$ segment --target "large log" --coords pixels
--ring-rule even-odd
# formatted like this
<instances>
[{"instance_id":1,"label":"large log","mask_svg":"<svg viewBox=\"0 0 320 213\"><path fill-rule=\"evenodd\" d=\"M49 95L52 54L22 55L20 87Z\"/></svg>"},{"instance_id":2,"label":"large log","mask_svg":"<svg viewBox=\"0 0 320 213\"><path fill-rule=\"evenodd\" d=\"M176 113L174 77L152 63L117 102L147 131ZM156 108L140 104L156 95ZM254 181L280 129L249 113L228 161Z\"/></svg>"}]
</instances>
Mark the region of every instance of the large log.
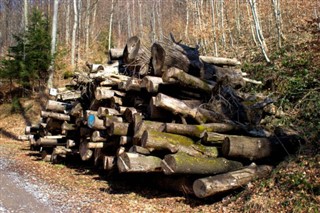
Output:
<instances>
[{"instance_id":1,"label":"large log","mask_svg":"<svg viewBox=\"0 0 320 213\"><path fill-rule=\"evenodd\" d=\"M114 95L114 91L108 88L104 87L97 87L94 94L96 99L99 100L105 99L109 99L113 97Z\"/></svg>"},{"instance_id":2,"label":"large log","mask_svg":"<svg viewBox=\"0 0 320 213\"><path fill-rule=\"evenodd\" d=\"M222 147L222 152L225 157L243 158L251 160L255 160L265 158L271 156L272 152L272 142L267 138L258 138L243 136L227 136L223 142Z\"/></svg>"},{"instance_id":3,"label":"large log","mask_svg":"<svg viewBox=\"0 0 320 213\"><path fill-rule=\"evenodd\" d=\"M173 67L169 69L168 69L163 73L162 78L164 82L167 82L171 80L169 79L174 79L178 81L181 85L191 88L198 89L207 93L208 94L210 94L212 91L213 85L209 84L201 79L191 75L187 73L182 70Z\"/></svg>"},{"instance_id":4,"label":"large log","mask_svg":"<svg viewBox=\"0 0 320 213\"><path fill-rule=\"evenodd\" d=\"M41 111L41 116L47 118L52 118L63 121L70 121L70 116L65 114L53 112Z\"/></svg>"},{"instance_id":5,"label":"large log","mask_svg":"<svg viewBox=\"0 0 320 213\"><path fill-rule=\"evenodd\" d=\"M123 55L123 49L117 48L111 48L111 50L110 48L108 52L109 60L111 61L115 60L119 60L122 59Z\"/></svg>"},{"instance_id":6,"label":"large log","mask_svg":"<svg viewBox=\"0 0 320 213\"><path fill-rule=\"evenodd\" d=\"M136 153L132 153L124 152L118 157L117 164L120 173L121 172L145 172L143 173L152 172L161 172L161 165L160 167L161 160L160 158L153 156L146 156Z\"/></svg>"},{"instance_id":7,"label":"large log","mask_svg":"<svg viewBox=\"0 0 320 213\"><path fill-rule=\"evenodd\" d=\"M172 112L174 114L179 114L183 116L187 116L191 117L197 121L199 123L204 123L208 120L210 120L211 119L207 117L201 113L198 109L199 108L191 108L187 105L184 102L161 93L159 93L156 97L155 102L156 103L154 103L156 107L159 107Z\"/></svg>"},{"instance_id":8,"label":"large log","mask_svg":"<svg viewBox=\"0 0 320 213\"><path fill-rule=\"evenodd\" d=\"M272 170L271 166L264 165L258 166L253 163L249 166L243 169L222 174L199 179L193 183L193 191L197 197L202 198L214 195L223 192L238 188L243 187L253 180L257 178L263 178L269 175Z\"/></svg>"},{"instance_id":9,"label":"large log","mask_svg":"<svg viewBox=\"0 0 320 213\"><path fill-rule=\"evenodd\" d=\"M210 132L217 132L221 133L228 132L236 130L238 130L238 126L232 124L220 123L210 123L195 125L189 125L173 123L166 123L165 126L165 132L189 136L196 137L200 138L201 136L205 131Z\"/></svg>"},{"instance_id":10,"label":"large log","mask_svg":"<svg viewBox=\"0 0 320 213\"><path fill-rule=\"evenodd\" d=\"M153 150L163 150L171 152L171 153L182 152L186 153L191 156L201 156L218 157L218 151L216 147L210 147L204 146L200 144L195 144L192 139L185 136L168 133L146 130L143 134L141 140L141 146Z\"/></svg>"},{"instance_id":11,"label":"large log","mask_svg":"<svg viewBox=\"0 0 320 213\"><path fill-rule=\"evenodd\" d=\"M48 100L46 106L46 110L50 111L59 112L64 112L71 109L72 105L64 102L61 102L52 100Z\"/></svg>"},{"instance_id":12,"label":"large log","mask_svg":"<svg viewBox=\"0 0 320 213\"><path fill-rule=\"evenodd\" d=\"M189 155L185 153L179 153L166 155L161 163L161 166L165 174L199 174L203 175L223 173L230 171L236 170L242 167L242 163L235 161L228 160L224 158L213 158L201 156L194 157Z\"/></svg>"}]
</instances>

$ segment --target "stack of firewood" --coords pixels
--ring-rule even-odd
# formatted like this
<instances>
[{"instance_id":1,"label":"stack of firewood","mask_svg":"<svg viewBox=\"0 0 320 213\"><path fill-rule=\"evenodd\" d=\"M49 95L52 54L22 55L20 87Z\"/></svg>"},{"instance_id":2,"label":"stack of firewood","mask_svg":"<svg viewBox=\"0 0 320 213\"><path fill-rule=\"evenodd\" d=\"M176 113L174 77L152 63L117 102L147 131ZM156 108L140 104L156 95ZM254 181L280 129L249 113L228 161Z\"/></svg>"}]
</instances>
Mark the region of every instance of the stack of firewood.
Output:
<instances>
[{"instance_id":1,"label":"stack of firewood","mask_svg":"<svg viewBox=\"0 0 320 213\"><path fill-rule=\"evenodd\" d=\"M121 173L162 173L166 178L175 177L170 179L176 189L191 193L201 198L209 196L245 185L255 178L268 176L272 167L267 165L260 165L263 160L284 154L283 149L290 141L287 135L269 133L259 125L265 114L277 114L271 100L264 97L241 94L237 89L243 87L245 82L261 83L244 77L245 74L235 68L241 63L235 59L200 56L196 48L192 48L175 41L173 37L163 42L153 44L150 50L142 45L138 37L131 37L124 50L110 49L109 64L86 64L90 71L77 73L71 83L66 88L52 89L50 94L55 98L47 102L46 109L41 112L41 121L36 125L26 127L26 133L29 137L31 148L40 150L43 160L57 162L69 155L79 154L83 161L92 160L95 165L107 170L117 170ZM192 175L187 182L186 175Z\"/></svg>"}]
</instances>

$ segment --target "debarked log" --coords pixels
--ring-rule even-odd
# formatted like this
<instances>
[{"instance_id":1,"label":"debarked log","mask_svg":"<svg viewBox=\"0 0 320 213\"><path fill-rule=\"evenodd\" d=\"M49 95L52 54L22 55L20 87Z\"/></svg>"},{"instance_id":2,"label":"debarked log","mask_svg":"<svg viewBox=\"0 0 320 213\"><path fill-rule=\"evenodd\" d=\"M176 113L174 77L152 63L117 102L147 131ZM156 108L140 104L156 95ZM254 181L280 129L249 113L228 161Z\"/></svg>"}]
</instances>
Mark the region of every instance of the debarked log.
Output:
<instances>
[{"instance_id":1,"label":"debarked log","mask_svg":"<svg viewBox=\"0 0 320 213\"><path fill-rule=\"evenodd\" d=\"M203 91L209 94L212 92L212 87L213 89L214 85L209 84L206 82L197 77L191 75L187 73L182 70L172 67L164 72L162 76L163 81L166 82L170 81L170 79L174 79L178 81L181 85L186 86L190 88L198 89Z\"/></svg>"},{"instance_id":2,"label":"debarked log","mask_svg":"<svg viewBox=\"0 0 320 213\"><path fill-rule=\"evenodd\" d=\"M193 191L197 197L202 198L214 195L223 192L242 187L246 185L251 181L257 178L262 178L266 177L270 174L272 170L272 166L264 165L258 166L253 163L249 166L243 169L222 174L199 179L193 182Z\"/></svg>"},{"instance_id":3,"label":"debarked log","mask_svg":"<svg viewBox=\"0 0 320 213\"><path fill-rule=\"evenodd\" d=\"M165 174L213 174L224 173L230 171L236 170L242 167L242 163L235 161L228 160L224 158L214 158L202 156L196 156L198 157L191 156L185 153L179 152L175 154L170 154L165 156L161 163L161 166Z\"/></svg>"},{"instance_id":4,"label":"debarked log","mask_svg":"<svg viewBox=\"0 0 320 213\"><path fill-rule=\"evenodd\" d=\"M222 147L222 152L225 157L243 158L251 160L255 160L264 158L270 156L272 153L272 142L267 138L261 138L242 136L227 136L223 142Z\"/></svg>"},{"instance_id":5,"label":"debarked log","mask_svg":"<svg viewBox=\"0 0 320 213\"><path fill-rule=\"evenodd\" d=\"M50 111L59 112L64 112L71 109L72 107L72 105L68 103L51 100L48 100L46 104L46 110Z\"/></svg>"},{"instance_id":6,"label":"debarked log","mask_svg":"<svg viewBox=\"0 0 320 213\"><path fill-rule=\"evenodd\" d=\"M161 172L161 165L160 167L161 160L160 158L153 156L147 156L136 153L132 153L124 152L118 157L117 164L120 173L121 172Z\"/></svg>"},{"instance_id":7,"label":"debarked log","mask_svg":"<svg viewBox=\"0 0 320 213\"><path fill-rule=\"evenodd\" d=\"M204 123L208 120L210 120L210 119L200 112L198 108L191 108L182 101L172 97L166 95L161 93L159 93L156 97L155 101L154 102L155 106L158 107L162 108L171 112L174 114L180 114L183 116L187 116L191 117L197 121L199 123Z\"/></svg>"},{"instance_id":8,"label":"debarked log","mask_svg":"<svg viewBox=\"0 0 320 213\"><path fill-rule=\"evenodd\" d=\"M168 133L146 130L143 134L141 140L141 146L153 150L164 150L168 151L172 153L181 152L185 153L191 156L201 156L218 157L218 151L216 147L204 146L200 144L195 144L192 139L185 136Z\"/></svg>"},{"instance_id":9,"label":"debarked log","mask_svg":"<svg viewBox=\"0 0 320 213\"><path fill-rule=\"evenodd\" d=\"M41 111L41 115L42 117L51 118L64 121L70 121L70 116L65 114L53 112Z\"/></svg>"}]
</instances>

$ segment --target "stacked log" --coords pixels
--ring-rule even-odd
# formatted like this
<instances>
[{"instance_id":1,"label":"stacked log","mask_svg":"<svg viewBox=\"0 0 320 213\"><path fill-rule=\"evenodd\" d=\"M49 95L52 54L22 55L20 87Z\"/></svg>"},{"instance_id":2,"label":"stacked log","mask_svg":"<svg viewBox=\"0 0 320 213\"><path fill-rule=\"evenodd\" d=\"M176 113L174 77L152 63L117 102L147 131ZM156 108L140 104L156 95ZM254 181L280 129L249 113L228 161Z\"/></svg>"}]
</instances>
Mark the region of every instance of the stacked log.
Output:
<instances>
[{"instance_id":1,"label":"stacked log","mask_svg":"<svg viewBox=\"0 0 320 213\"><path fill-rule=\"evenodd\" d=\"M271 157L282 147L274 145L274 137L267 137L257 133L259 129L249 121L258 120L251 117L254 111L257 115L270 102L262 101L247 105L248 100L239 95L235 89L244 83L241 72L231 68L241 63L234 59L207 57L200 57L197 49L183 45L173 40L153 44L150 51L143 49L139 37L129 38L128 43L123 51L109 50L109 64L101 65L87 63L90 73L77 73L68 88L59 93L54 94L53 100L48 101L45 111L41 111L42 121L38 124L25 128L32 148L42 150L43 158L54 162L69 155L79 154L83 161L93 160L94 164L106 170L117 170L121 173L159 173L165 176L176 175L182 177L187 174L192 174L193 190L195 195L202 198L227 190L243 186L255 178L268 176L269 166L246 166L251 162ZM215 185L219 185L219 189L211 190ZM236 182L239 178L240 182L234 185L230 181ZM189 183L188 192L193 191ZM222 76L230 80L222 81ZM179 181L184 183L189 181Z\"/></svg>"}]
</instances>

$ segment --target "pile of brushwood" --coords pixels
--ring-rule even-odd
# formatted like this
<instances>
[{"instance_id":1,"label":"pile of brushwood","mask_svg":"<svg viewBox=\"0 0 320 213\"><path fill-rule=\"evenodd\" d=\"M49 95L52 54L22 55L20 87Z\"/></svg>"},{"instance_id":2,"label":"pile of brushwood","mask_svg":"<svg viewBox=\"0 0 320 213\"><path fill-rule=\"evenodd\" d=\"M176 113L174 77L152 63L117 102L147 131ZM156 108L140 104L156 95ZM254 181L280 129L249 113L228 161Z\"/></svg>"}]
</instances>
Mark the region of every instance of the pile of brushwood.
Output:
<instances>
[{"instance_id":1,"label":"pile of brushwood","mask_svg":"<svg viewBox=\"0 0 320 213\"><path fill-rule=\"evenodd\" d=\"M247 83L259 84L260 82L247 78L239 68L240 62L236 59L200 56L197 48L192 48L176 41L172 36L161 42L155 43L149 48L142 45L140 39L136 36L128 39L124 49L110 49L108 64L95 64L87 63L87 69L80 73L76 73L70 84L65 87L50 90L51 99L47 102L45 111L41 111L41 120L38 124L26 127L26 133L32 149L39 150L43 159L56 163L72 155L79 155L83 161L92 161L94 165L109 171L117 171L121 173L152 173L162 174L158 183L203 198L244 186L254 179L268 176L272 170L274 163L295 150L299 141L294 131L279 128L274 131L268 131L262 127L261 123L266 115L283 116L282 112L276 109L270 98L259 95L244 94L239 91Z\"/></svg>"}]
</instances>

